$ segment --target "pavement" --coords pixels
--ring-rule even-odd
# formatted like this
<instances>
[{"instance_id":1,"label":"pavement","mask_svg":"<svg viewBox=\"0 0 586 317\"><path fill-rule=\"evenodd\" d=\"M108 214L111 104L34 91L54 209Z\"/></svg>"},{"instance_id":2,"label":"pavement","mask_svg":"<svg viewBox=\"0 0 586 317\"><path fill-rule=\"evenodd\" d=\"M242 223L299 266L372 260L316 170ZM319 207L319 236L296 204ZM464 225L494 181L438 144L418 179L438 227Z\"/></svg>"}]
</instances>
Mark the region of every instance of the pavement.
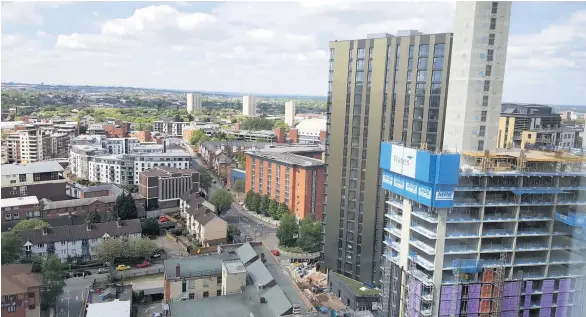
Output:
<instances>
[{"instance_id":1,"label":"pavement","mask_svg":"<svg viewBox=\"0 0 586 317\"><path fill-rule=\"evenodd\" d=\"M88 296L89 288L85 287L86 288L64 290L63 294L58 297L56 305L56 313L57 317L81 317L85 309L85 302Z\"/></svg>"}]
</instances>

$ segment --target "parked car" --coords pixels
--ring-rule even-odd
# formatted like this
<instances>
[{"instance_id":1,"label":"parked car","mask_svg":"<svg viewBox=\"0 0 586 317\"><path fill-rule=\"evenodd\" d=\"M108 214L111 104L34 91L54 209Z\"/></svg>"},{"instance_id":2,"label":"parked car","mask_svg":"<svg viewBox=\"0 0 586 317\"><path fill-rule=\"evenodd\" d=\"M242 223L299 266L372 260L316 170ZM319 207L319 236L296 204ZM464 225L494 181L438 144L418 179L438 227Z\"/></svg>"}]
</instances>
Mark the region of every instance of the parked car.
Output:
<instances>
[{"instance_id":1,"label":"parked car","mask_svg":"<svg viewBox=\"0 0 586 317\"><path fill-rule=\"evenodd\" d=\"M67 279L71 277L70 273L68 272L63 272L62 274L62 278L65 279Z\"/></svg>"},{"instance_id":2,"label":"parked car","mask_svg":"<svg viewBox=\"0 0 586 317\"><path fill-rule=\"evenodd\" d=\"M156 259L156 258L160 258L161 256L160 252L156 251L158 252L153 253L151 257L151 258Z\"/></svg>"},{"instance_id":3,"label":"parked car","mask_svg":"<svg viewBox=\"0 0 586 317\"><path fill-rule=\"evenodd\" d=\"M171 220L166 216L160 216L159 218L159 222L167 222Z\"/></svg>"},{"instance_id":4,"label":"parked car","mask_svg":"<svg viewBox=\"0 0 586 317\"><path fill-rule=\"evenodd\" d=\"M279 256L280 254L279 250L272 250L271 253L275 256Z\"/></svg>"},{"instance_id":5,"label":"parked car","mask_svg":"<svg viewBox=\"0 0 586 317\"><path fill-rule=\"evenodd\" d=\"M153 264L147 260L145 260L141 263L136 265L137 268L144 268L149 267Z\"/></svg>"},{"instance_id":6,"label":"parked car","mask_svg":"<svg viewBox=\"0 0 586 317\"><path fill-rule=\"evenodd\" d=\"M72 276L75 277L80 277L87 276L91 275L91 272L89 271L76 271L72 273Z\"/></svg>"},{"instance_id":7,"label":"parked car","mask_svg":"<svg viewBox=\"0 0 586 317\"><path fill-rule=\"evenodd\" d=\"M107 268L99 268L97 271L98 274L102 274L110 272L109 271L109 269Z\"/></svg>"},{"instance_id":8,"label":"parked car","mask_svg":"<svg viewBox=\"0 0 586 317\"><path fill-rule=\"evenodd\" d=\"M127 265L121 264L117 266L116 269L118 271L124 271L130 269L131 269L131 267Z\"/></svg>"}]
</instances>

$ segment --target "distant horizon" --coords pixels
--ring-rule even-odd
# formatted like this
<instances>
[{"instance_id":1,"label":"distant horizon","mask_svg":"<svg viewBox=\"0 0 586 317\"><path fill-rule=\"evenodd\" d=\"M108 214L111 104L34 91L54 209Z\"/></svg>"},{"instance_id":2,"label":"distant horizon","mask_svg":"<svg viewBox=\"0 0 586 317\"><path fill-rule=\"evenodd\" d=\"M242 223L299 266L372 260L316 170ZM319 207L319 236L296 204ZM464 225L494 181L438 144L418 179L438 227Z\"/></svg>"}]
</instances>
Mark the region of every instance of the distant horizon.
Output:
<instances>
[{"instance_id":1,"label":"distant horizon","mask_svg":"<svg viewBox=\"0 0 586 317\"><path fill-rule=\"evenodd\" d=\"M218 94L238 96L274 97L291 97L316 98L323 99L327 98L327 95L302 95L280 94L269 94L245 92L223 91L192 90L175 89L167 88L151 88L127 86L87 85L78 85L56 84L48 84L43 82L42 85L47 86L76 87L110 88L134 89L139 90L168 91L182 93L195 93ZM576 104L572 105L539 103L530 102L508 101L503 100L501 103L534 104L539 104L558 108L562 107L567 108L575 107L580 108L586 108L586 104ZM42 84L40 83L3 82L0 85L24 85L39 86Z\"/></svg>"}]
</instances>

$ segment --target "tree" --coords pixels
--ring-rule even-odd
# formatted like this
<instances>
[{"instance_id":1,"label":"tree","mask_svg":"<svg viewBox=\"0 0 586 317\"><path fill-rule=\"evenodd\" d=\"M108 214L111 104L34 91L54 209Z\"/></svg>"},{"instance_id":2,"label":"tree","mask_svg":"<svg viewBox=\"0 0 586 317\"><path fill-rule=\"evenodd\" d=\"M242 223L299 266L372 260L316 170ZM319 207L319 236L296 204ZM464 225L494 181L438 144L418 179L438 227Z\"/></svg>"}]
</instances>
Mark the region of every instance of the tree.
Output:
<instances>
[{"instance_id":1,"label":"tree","mask_svg":"<svg viewBox=\"0 0 586 317\"><path fill-rule=\"evenodd\" d=\"M15 225L11 231L13 233L18 235L20 232L38 229L47 228L51 227L48 223L40 219L29 219L27 220L23 220L19 222Z\"/></svg>"},{"instance_id":2,"label":"tree","mask_svg":"<svg viewBox=\"0 0 586 317\"><path fill-rule=\"evenodd\" d=\"M254 194L251 200L251 210L255 211L258 214L262 213L260 207L262 198L258 193L254 193Z\"/></svg>"},{"instance_id":3,"label":"tree","mask_svg":"<svg viewBox=\"0 0 586 317\"><path fill-rule=\"evenodd\" d=\"M274 123L274 128L284 128L286 133L288 133L290 130L290 126L288 124L281 120L276 120Z\"/></svg>"},{"instance_id":4,"label":"tree","mask_svg":"<svg viewBox=\"0 0 586 317\"><path fill-rule=\"evenodd\" d=\"M63 287L65 286L65 282L62 277L61 266L61 262L55 255L51 255L42 263L41 268L42 279L43 281L41 289L41 301L42 309L46 309L54 306L58 297L63 293Z\"/></svg>"},{"instance_id":5,"label":"tree","mask_svg":"<svg viewBox=\"0 0 586 317\"><path fill-rule=\"evenodd\" d=\"M149 258L157 248L156 244L151 240L147 238L132 238L128 239L110 239L104 240L93 248L94 253L97 259L104 262L114 263L116 260L135 259L142 259Z\"/></svg>"},{"instance_id":6,"label":"tree","mask_svg":"<svg viewBox=\"0 0 586 317\"><path fill-rule=\"evenodd\" d=\"M278 229L276 235L279 241L279 245L287 247L291 247L295 246L296 242L296 238L299 232L299 229L296 218L290 214L286 214L281 217L280 225Z\"/></svg>"},{"instance_id":7,"label":"tree","mask_svg":"<svg viewBox=\"0 0 586 317\"><path fill-rule=\"evenodd\" d=\"M237 226L238 225L230 224L228 225L227 234L227 238L228 242L233 242L235 238L239 236L241 232L240 231Z\"/></svg>"},{"instance_id":8,"label":"tree","mask_svg":"<svg viewBox=\"0 0 586 317\"><path fill-rule=\"evenodd\" d=\"M212 178L207 170L203 168L199 168L198 170L200 175L200 181L199 179L200 188L204 189L207 192L211 186L212 182Z\"/></svg>"},{"instance_id":9,"label":"tree","mask_svg":"<svg viewBox=\"0 0 586 317\"><path fill-rule=\"evenodd\" d=\"M116 200L115 205L115 209L118 219L122 220L133 219L137 219L138 215L135 203L131 193L121 193Z\"/></svg>"},{"instance_id":10,"label":"tree","mask_svg":"<svg viewBox=\"0 0 586 317\"><path fill-rule=\"evenodd\" d=\"M147 238L132 238L124 241L128 246L124 249L128 251L124 254L131 258L138 259L149 259L158 247L154 241Z\"/></svg>"},{"instance_id":11,"label":"tree","mask_svg":"<svg viewBox=\"0 0 586 317\"><path fill-rule=\"evenodd\" d=\"M244 202L245 207L249 210L253 210L252 205L251 205L253 197L255 193L251 190L249 190L246 194Z\"/></svg>"},{"instance_id":12,"label":"tree","mask_svg":"<svg viewBox=\"0 0 586 317\"><path fill-rule=\"evenodd\" d=\"M261 214L262 212L264 215L268 214L268 212L270 201L271 201L269 196L268 195L264 195L261 200L259 208Z\"/></svg>"},{"instance_id":13,"label":"tree","mask_svg":"<svg viewBox=\"0 0 586 317\"><path fill-rule=\"evenodd\" d=\"M101 220L100 214L96 211L95 210L88 212L88 213L86 217L86 222L89 223L99 223Z\"/></svg>"},{"instance_id":14,"label":"tree","mask_svg":"<svg viewBox=\"0 0 586 317\"><path fill-rule=\"evenodd\" d=\"M183 122L183 120L179 114L176 114L173 119L174 122Z\"/></svg>"},{"instance_id":15,"label":"tree","mask_svg":"<svg viewBox=\"0 0 586 317\"><path fill-rule=\"evenodd\" d=\"M274 200L270 200L268 208L268 213L273 219L277 220L279 215L279 204L278 202Z\"/></svg>"},{"instance_id":16,"label":"tree","mask_svg":"<svg viewBox=\"0 0 586 317\"><path fill-rule=\"evenodd\" d=\"M309 252L316 252L320 250L321 234L321 222L309 219L305 219L300 222L299 231L299 237L297 241L297 245L304 251Z\"/></svg>"},{"instance_id":17,"label":"tree","mask_svg":"<svg viewBox=\"0 0 586 317\"><path fill-rule=\"evenodd\" d=\"M282 215L286 215L290 214L290 212L288 206L284 203L280 203L278 209L278 219L282 219L280 218L284 216Z\"/></svg>"},{"instance_id":18,"label":"tree","mask_svg":"<svg viewBox=\"0 0 586 317\"><path fill-rule=\"evenodd\" d=\"M245 189L245 184L244 180L240 179L239 179L234 182L234 183L231 187L232 190L238 193L243 193Z\"/></svg>"},{"instance_id":19,"label":"tree","mask_svg":"<svg viewBox=\"0 0 586 317\"><path fill-rule=\"evenodd\" d=\"M157 218L149 218L141 222L142 232L143 235L150 236L158 236L160 233L160 226L158 221Z\"/></svg>"},{"instance_id":20,"label":"tree","mask_svg":"<svg viewBox=\"0 0 586 317\"><path fill-rule=\"evenodd\" d=\"M205 135L204 131L200 129L201 130L197 130L194 132L193 133L190 139L190 143L193 145L197 145L199 143L202 136Z\"/></svg>"},{"instance_id":21,"label":"tree","mask_svg":"<svg viewBox=\"0 0 586 317\"><path fill-rule=\"evenodd\" d=\"M220 215L224 213L230 209L233 201L232 195L227 190L223 189L217 189L213 194L210 199L210 203L217 207L216 208L218 215Z\"/></svg>"},{"instance_id":22,"label":"tree","mask_svg":"<svg viewBox=\"0 0 586 317\"><path fill-rule=\"evenodd\" d=\"M249 118L241 122L240 128L244 130L269 130L273 129L274 123L273 121L265 118Z\"/></svg>"},{"instance_id":23,"label":"tree","mask_svg":"<svg viewBox=\"0 0 586 317\"><path fill-rule=\"evenodd\" d=\"M1 264L5 264L12 263L18 259L21 252L21 243L18 235L13 232L5 232L1 234Z\"/></svg>"}]
</instances>

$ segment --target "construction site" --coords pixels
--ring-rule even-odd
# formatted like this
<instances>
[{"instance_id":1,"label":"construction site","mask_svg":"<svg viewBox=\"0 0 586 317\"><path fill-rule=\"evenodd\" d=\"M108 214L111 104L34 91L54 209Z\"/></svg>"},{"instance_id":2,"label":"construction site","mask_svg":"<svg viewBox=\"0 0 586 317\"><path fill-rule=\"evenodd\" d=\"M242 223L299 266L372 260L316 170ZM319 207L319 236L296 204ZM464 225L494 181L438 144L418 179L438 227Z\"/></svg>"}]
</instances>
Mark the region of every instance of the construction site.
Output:
<instances>
[{"instance_id":1,"label":"construction site","mask_svg":"<svg viewBox=\"0 0 586 317\"><path fill-rule=\"evenodd\" d=\"M586 257L586 158L562 152L526 151L518 149L507 149L494 152L465 153L461 155L458 182L453 191L451 208L434 208L425 203L409 199L393 188L386 193L387 209L385 213L385 235L381 282L381 309L384 316L423 316L526 317L583 316L584 281Z\"/></svg>"}]
</instances>

